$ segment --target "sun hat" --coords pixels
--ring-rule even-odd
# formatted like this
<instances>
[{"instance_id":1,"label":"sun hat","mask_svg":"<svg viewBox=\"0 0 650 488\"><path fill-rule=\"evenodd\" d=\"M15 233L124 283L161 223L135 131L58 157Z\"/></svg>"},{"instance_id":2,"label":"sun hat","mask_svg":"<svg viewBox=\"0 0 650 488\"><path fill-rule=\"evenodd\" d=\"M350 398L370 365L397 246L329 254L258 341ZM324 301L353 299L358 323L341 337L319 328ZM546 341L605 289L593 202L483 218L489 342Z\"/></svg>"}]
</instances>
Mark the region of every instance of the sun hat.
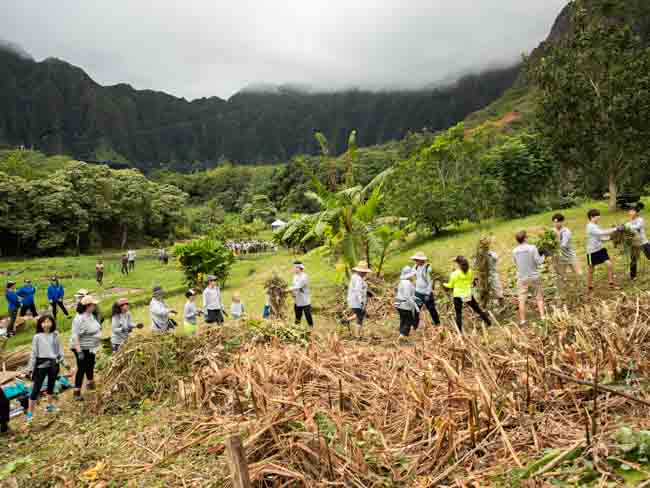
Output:
<instances>
[{"instance_id":1,"label":"sun hat","mask_svg":"<svg viewBox=\"0 0 650 488\"><path fill-rule=\"evenodd\" d=\"M423 252L419 251L409 259L416 261L428 261L428 258Z\"/></svg>"},{"instance_id":2,"label":"sun hat","mask_svg":"<svg viewBox=\"0 0 650 488\"><path fill-rule=\"evenodd\" d=\"M302 270L306 269L305 268L304 264L300 261L296 261L293 263L295 267L300 269Z\"/></svg>"},{"instance_id":3,"label":"sun hat","mask_svg":"<svg viewBox=\"0 0 650 488\"><path fill-rule=\"evenodd\" d=\"M129 302L127 298L121 298L117 300L117 305L120 307L126 304L129 304Z\"/></svg>"},{"instance_id":4,"label":"sun hat","mask_svg":"<svg viewBox=\"0 0 650 488\"><path fill-rule=\"evenodd\" d=\"M10 287L16 285L16 282L11 280L10 280L8 281L7 282L7 287Z\"/></svg>"},{"instance_id":5,"label":"sun hat","mask_svg":"<svg viewBox=\"0 0 650 488\"><path fill-rule=\"evenodd\" d=\"M352 271L363 273L370 273L371 271L368 266L368 263L365 261L360 261L356 267L352 268Z\"/></svg>"},{"instance_id":6,"label":"sun hat","mask_svg":"<svg viewBox=\"0 0 650 488\"><path fill-rule=\"evenodd\" d=\"M208 282L217 281L217 277L214 275L209 275L208 274L207 279Z\"/></svg>"},{"instance_id":7,"label":"sun hat","mask_svg":"<svg viewBox=\"0 0 650 488\"><path fill-rule=\"evenodd\" d=\"M81 304L83 305L87 305L92 304L96 305L99 303L98 299L94 297L91 295L85 295L81 300Z\"/></svg>"},{"instance_id":8,"label":"sun hat","mask_svg":"<svg viewBox=\"0 0 650 488\"><path fill-rule=\"evenodd\" d=\"M85 289L80 289L73 295L76 297L83 297L89 294L90 293L89 290Z\"/></svg>"},{"instance_id":9,"label":"sun hat","mask_svg":"<svg viewBox=\"0 0 650 488\"><path fill-rule=\"evenodd\" d=\"M401 271L400 278L402 280L407 280L415 276L416 276L416 271L410 267L409 266L405 266Z\"/></svg>"},{"instance_id":10,"label":"sun hat","mask_svg":"<svg viewBox=\"0 0 650 488\"><path fill-rule=\"evenodd\" d=\"M155 297L157 295L161 295L163 292L163 290L161 286L156 286L152 288L152 293Z\"/></svg>"}]
</instances>

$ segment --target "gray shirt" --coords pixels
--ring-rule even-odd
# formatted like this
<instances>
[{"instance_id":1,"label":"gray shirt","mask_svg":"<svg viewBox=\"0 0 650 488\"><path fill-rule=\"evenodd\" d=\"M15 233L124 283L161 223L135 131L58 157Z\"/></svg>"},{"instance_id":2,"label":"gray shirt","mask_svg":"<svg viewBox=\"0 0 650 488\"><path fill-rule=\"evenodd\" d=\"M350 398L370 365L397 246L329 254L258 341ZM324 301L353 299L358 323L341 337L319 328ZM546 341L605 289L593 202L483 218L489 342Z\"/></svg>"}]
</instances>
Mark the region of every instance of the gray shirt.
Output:
<instances>
[{"instance_id":1,"label":"gray shirt","mask_svg":"<svg viewBox=\"0 0 650 488\"><path fill-rule=\"evenodd\" d=\"M32 344L32 349L28 369L31 370L36 366L37 359L49 359L57 362L63 359L63 350L57 333L56 331L51 333L38 333L33 337ZM42 366L47 368L47 365Z\"/></svg>"},{"instance_id":2,"label":"gray shirt","mask_svg":"<svg viewBox=\"0 0 650 488\"><path fill-rule=\"evenodd\" d=\"M347 297L348 307L352 309L365 309L367 300L367 284L363 278L357 273L353 273L349 284Z\"/></svg>"},{"instance_id":3,"label":"gray shirt","mask_svg":"<svg viewBox=\"0 0 650 488\"><path fill-rule=\"evenodd\" d=\"M627 227L636 233L639 237L641 241L641 245L645 245L649 243L645 230L645 223L643 217L638 217L627 224L626 225Z\"/></svg>"},{"instance_id":4,"label":"gray shirt","mask_svg":"<svg viewBox=\"0 0 650 488\"><path fill-rule=\"evenodd\" d=\"M562 227L558 233L559 238L560 254L560 260L566 262L572 262L576 260L576 252L573 246L572 241L572 233L567 227Z\"/></svg>"},{"instance_id":5,"label":"gray shirt","mask_svg":"<svg viewBox=\"0 0 650 488\"><path fill-rule=\"evenodd\" d=\"M489 251L487 256L488 266L488 273L490 278L494 278L494 277L498 276L497 269L498 260L498 256L496 252L492 251Z\"/></svg>"},{"instance_id":6,"label":"gray shirt","mask_svg":"<svg viewBox=\"0 0 650 488\"><path fill-rule=\"evenodd\" d=\"M133 322L131 314L128 312L112 316L112 327L111 344L120 345L127 341L130 333L136 326Z\"/></svg>"},{"instance_id":7,"label":"gray shirt","mask_svg":"<svg viewBox=\"0 0 650 488\"><path fill-rule=\"evenodd\" d=\"M518 278L520 280L534 280L540 278L539 268L544 262L544 257L540 255L536 246L528 243L524 243L516 247L513 251L513 257L517 268Z\"/></svg>"},{"instance_id":8,"label":"gray shirt","mask_svg":"<svg viewBox=\"0 0 650 488\"><path fill-rule=\"evenodd\" d=\"M101 325L96 319L93 314L83 313L75 316L75 317L72 323L71 340L70 341L72 350L76 350L77 339L82 350L89 350L93 351L98 348L101 340Z\"/></svg>"},{"instance_id":9,"label":"gray shirt","mask_svg":"<svg viewBox=\"0 0 650 488\"><path fill-rule=\"evenodd\" d=\"M221 301L220 287L216 286L213 288L207 287L203 292L203 307L204 311L213 310L222 310L223 308Z\"/></svg>"},{"instance_id":10,"label":"gray shirt","mask_svg":"<svg viewBox=\"0 0 650 488\"><path fill-rule=\"evenodd\" d=\"M296 274L293 279L293 285L290 291L293 293L295 301L295 305L299 307L309 306L311 302L310 298L309 281L308 277L306 273L302 272L303 273Z\"/></svg>"},{"instance_id":11,"label":"gray shirt","mask_svg":"<svg viewBox=\"0 0 650 488\"><path fill-rule=\"evenodd\" d=\"M151 327L153 332L166 332L168 328L169 317L170 311L164 301L153 297L150 303L150 307Z\"/></svg>"},{"instance_id":12,"label":"gray shirt","mask_svg":"<svg viewBox=\"0 0 650 488\"><path fill-rule=\"evenodd\" d=\"M395 301L395 305L397 309L410 311L418 313L419 309L415 300L415 286L408 280L400 280L397 290Z\"/></svg>"},{"instance_id":13,"label":"gray shirt","mask_svg":"<svg viewBox=\"0 0 650 488\"><path fill-rule=\"evenodd\" d=\"M187 301L184 307L184 318L185 322L192 324L197 324L198 309L196 305L193 301Z\"/></svg>"},{"instance_id":14,"label":"gray shirt","mask_svg":"<svg viewBox=\"0 0 650 488\"><path fill-rule=\"evenodd\" d=\"M416 278L415 289L416 293L428 296L432 294L433 290L433 281L431 268L429 264L424 264L415 268L416 272Z\"/></svg>"},{"instance_id":15,"label":"gray shirt","mask_svg":"<svg viewBox=\"0 0 650 488\"><path fill-rule=\"evenodd\" d=\"M586 245L588 255L599 251L604 248L603 238L612 234L617 230L614 228L605 230L596 224L589 222L586 227L587 240Z\"/></svg>"}]
</instances>

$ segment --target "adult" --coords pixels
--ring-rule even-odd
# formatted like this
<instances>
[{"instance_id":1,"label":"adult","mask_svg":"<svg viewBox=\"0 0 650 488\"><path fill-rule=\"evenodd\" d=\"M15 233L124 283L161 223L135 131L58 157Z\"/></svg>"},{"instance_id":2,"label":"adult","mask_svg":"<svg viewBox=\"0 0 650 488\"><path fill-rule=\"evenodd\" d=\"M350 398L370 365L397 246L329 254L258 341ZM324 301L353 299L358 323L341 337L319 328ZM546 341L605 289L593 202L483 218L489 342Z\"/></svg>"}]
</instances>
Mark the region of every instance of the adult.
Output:
<instances>
[{"instance_id":1,"label":"adult","mask_svg":"<svg viewBox=\"0 0 650 488\"><path fill-rule=\"evenodd\" d=\"M525 326L527 314L527 303L529 291L533 293L536 298L539 313L541 321L545 319L545 308L543 286L539 267L543 264L545 260L544 256L540 255L538 248L528 242L528 237L526 231L520 231L515 236L518 246L513 249L513 257L517 270L517 282L519 317L520 324Z\"/></svg>"},{"instance_id":2,"label":"adult","mask_svg":"<svg viewBox=\"0 0 650 488\"><path fill-rule=\"evenodd\" d=\"M123 254L120 259L121 269L121 274L124 275L128 276L129 272L128 263L128 258L127 254Z\"/></svg>"},{"instance_id":3,"label":"adult","mask_svg":"<svg viewBox=\"0 0 650 488\"><path fill-rule=\"evenodd\" d=\"M645 229L645 222L643 218L640 214L644 208L644 204L639 202L629 210L630 221L625 226L633 232L634 232L637 241L633 247L632 250L630 262L630 277L633 281L637 279L638 271L638 262L642 249L647 258L650 259L650 244L647 237Z\"/></svg>"},{"instance_id":4,"label":"adult","mask_svg":"<svg viewBox=\"0 0 650 488\"><path fill-rule=\"evenodd\" d=\"M422 252L418 252L410 258L415 264L414 270L416 274L415 291L416 300L421 311L424 306L428 310L431 317L432 323L436 326L440 325L440 319L436 307L433 293L434 283L431 266L428 263L428 257ZM418 312L415 328L419 325L420 315Z\"/></svg>"},{"instance_id":5,"label":"adult","mask_svg":"<svg viewBox=\"0 0 650 488\"><path fill-rule=\"evenodd\" d=\"M112 352L116 353L123 344L127 342L130 334L135 328L144 328L142 323L135 324L129 311L129 303L127 298L120 298L113 304L112 311L112 319L111 338Z\"/></svg>"},{"instance_id":6,"label":"adult","mask_svg":"<svg viewBox=\"0 0 650 488\"><path fill-rule=\"evenodd\" d=\"M368 286L365 277L371 272L366 261L361 261L356 267L352 268L352 274L348 288L347 298L348 306L354 314L356 318L356 322L355 331L357 336L361 338L363 324L366 314L368 295Z\"/></svg>"},{"instance_id":7,"label":"adult","mask_svg":"<svg viewBox=\"0 0 650 488\"><path fill-rule=\"evenodd\" d=\"M185 294L186 300L183 313L184 318L183 331L184 335L195 335L197 331L198 321L198 317L201 312L198 309L194 301L196 293L193 289L189 289Z\"/></svg>"},{"instance_id":8,"label":"adult","mask_svg":"<svg viewBox=\"0 0 650 488\"><path fill-rule=\"evenodd\" d=\"M27 422L31 423L36 404L41 394L43 383L47 378L47 387L48 405L46 409L47 413L54 413L58 410L55 405L55 385L59 370L59 364L64 358L63 351L56 328L56 323L50 315L42 315L37 321L35 334L32 341L32 350L28 369L32 372L33 385L29 400L29 405L27 415Z\"/></svg>"},{"instance_id":9,"label":"adult","mask_svg":"<svg viewBox=\"0 0 650 488\"><path fill-rule=\"evenodd\" d=\"M47 292L48 300L51 306L52 311L52 315L56 320L57 314L57 308L60 308L66 317L70 317L69 313L64 304L63 300L65 295L65 291L63 285L60 283L57 275L51 276L51 282L48 288Z\"/></svg>"},{"instance_id":10,"label":"adult","mask_svg":"<svg viewBox=\"0 0 650 488\"><path fill-rule=\"evenodd\" d=\"M203 303L203 310L206 324L211 325L215 323L219 325L224 324L223 307L220 288L217 282L216 276L212 275L207 275L208 285L204 290L202 295Z\"/></svg>"},{"instance_id":11,"label":"adult","mask_svg":"<svg viewBox=\"0 0 650 488\"><path fill-rule=\"evenodd\" d=\"M21 301L20 317L24 317L29 310L31 316L35 318L38 315L35 304L35 300L36 288L32 284L31 279L26 279L24 285L16 292Z\"/></svg>"},{"instance_id":12,"label":"adult","mask_svg":"<svg viewBox=\"0 0 650 488\"><path fill-rule=\"evenodd\" d=\"M90 295L90 291L82 288L77 291L74 295L75 301L75 307L78 311L81 301L85 296ZM100 310L99 305L97 305L93 311L93 316L94 314L96 320L101 324L103 324L104 318Z\"/></svg>"},{"instance_id":13,"label":"adult","mask_svg":"<svg viewBox=\"0 0 650 488\"><path fill-rule=\"evenodd\" d=\"M155 286L152 291L152 298L150 304L151 330L156 333L164 333L175 326L174 322L171 320L170 315L176 313L168 307L163 298L164 294L163 289L159 286Z\"/></svg>"},{"instance_id":14,"label":"adult","mask_svg":"<svg viewBox=\"0 0 650 488\"><path fill-rule=\"evenodd\" d=\"M77 365L73 395L74 399L78 401L84 400L81 394L81 390L85 377L88 381L87 390L95 390L94 373L96 354L100 346L101 336L101 326L93 313L99 301L91 295L86 295L81 300L77 309L77 314L72 323L72 328L70 342L71 349L76 359Z\"/></svg>"},{"instance_id":15,"label":"adult","mask_svg":"<svg viewBox=\"0 0 650 488\"><path fill-rule=\"evenodd\" d=\"M127 252L128 263L129 271L134 271L135 269L136 251L130 248Z\"/></svg>"},{"instance_id":16,"label":"adult","mask_svg":"<svg viewBox=\"0 0 650 488\"><path fill-rule=\"evenodd\" d=\"M292 287L289 290L292 294L294 298L294 302L295 324L300 326L303 314L309 327L313 327L314 323L313 322L311 306L311 301L308 275L306 274L304 264L299 261L295 261L293 269L294 275Z\"/></svg>"},{"instance_id":17,"label":"adult","mask_svg":"<svg viewBox=\"0 0 650 488\"><path fill-rule=\"evenodd\" d=\"M410 334L412 328L417 328L416 318L419 312L419 308L415 296L415 288L413 281L416 277L416 271L407 265L401 270L400 279L396 294L395 302L395 306L399 315L400 322L399 329L401 340L406 339Z\"/></svg>"},{"instance_id":18,"label":"adult","mask_svg":"<svg viewBox=\"0 0 650 488\"><path fill-rule=\"evenodd\" d=\"M102 286L103 282L104 272L105 267L103 262L101 259L97 261L95 269L96 271L96 280L99 286Z\"/></svg>"},{"instance_id":19,"label":"adult","mask_svg":"<svg viewBox=\"0 0 650 488\"><path fill-rule=\"evenodd\" d=\"M575 275L579 277L583 275L577 258L577 254L572 242L572 232L565 224L565 218L563 214L557 213L552 218L559 245L559 254L557 258L558 270L560 278L565 279L567 270L572 270Z\"/></svg>"},{"instance_id":20,"label":"adult","mask_svg":"<svg viewBox=\"0 0 650 488\"><path fill-rule=\"evenodd\" d=\"M607 229L602 229L598 224L601 217L600 211L596 209L590 209L587 214L588 222L586 229L587 238L586 243L588 268L587 279L588 292L590 295L593 290L593 276L595 268L600 265L605 264L607 268L610 288L615 289L614 276L614 265L603 242L604 237L614 234L619 229L615 227Z\"/></svg>"},{"instance_id":21,"label":"adult","mask_svg":"<svg viewBox=\"0 0 650 488\"><path fill-rule=\"evenodd\" d=\"M452 291L455 314L456 324L460 332L462 332L463 326L463 307L466 305L476 312L484 323L490 327L491 321L487 313L483 311L473 295L472 288L474 276L467 259L462 256L458 256L454 261L458 268L451 274L448 282L442 286Z\"/></svg>"},{"instance_id":22,"label":"adult","mask_svg":"<svg viewBox=\"0 0 650 488\"><path fill-rule=\"evenodd\" d=\"M18 314L20 307L20 299L16 292L16 283L13 281L8 281L6 287L6 293L5 295L8 306L9 319L9 323L7 329L7 337L15 336L15 325Z\"/></svg>"}]
</instances>

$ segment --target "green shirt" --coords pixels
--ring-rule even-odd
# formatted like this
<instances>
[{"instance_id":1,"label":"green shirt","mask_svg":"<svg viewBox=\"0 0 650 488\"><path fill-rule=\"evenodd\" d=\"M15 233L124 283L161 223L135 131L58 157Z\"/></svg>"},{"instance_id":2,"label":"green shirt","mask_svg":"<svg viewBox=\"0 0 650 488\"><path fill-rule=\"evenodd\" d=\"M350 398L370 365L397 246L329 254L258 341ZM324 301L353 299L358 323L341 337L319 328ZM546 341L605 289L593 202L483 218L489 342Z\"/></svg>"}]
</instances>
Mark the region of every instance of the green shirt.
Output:
<instances>
[{"instance_id":1,"label":"green shirt","mask_svg":"<svg viewBox=\"0 0 650 488\"><path fill-rule=\"evenodd\" d=\"M470 269L467 273L463 273L461 270L457 270L451 273L449 281L443 285L447 288L453 289L453 296L459 298L470 298L472 295L473 271Z\"/></svg>"}]
</instances>

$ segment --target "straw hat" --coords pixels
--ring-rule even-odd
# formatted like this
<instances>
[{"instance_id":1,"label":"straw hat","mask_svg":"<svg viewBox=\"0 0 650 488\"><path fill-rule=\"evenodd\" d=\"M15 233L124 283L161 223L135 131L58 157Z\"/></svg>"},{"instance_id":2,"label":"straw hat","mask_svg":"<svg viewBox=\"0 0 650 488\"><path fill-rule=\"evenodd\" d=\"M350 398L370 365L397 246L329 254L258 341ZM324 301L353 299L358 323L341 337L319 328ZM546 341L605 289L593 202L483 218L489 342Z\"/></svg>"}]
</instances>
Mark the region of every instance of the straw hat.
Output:
<instances>
[{"instance_id":1,"label":"straw hat","mask_svg":"<svg viewBox=\"0 0 650 488\"><path fill-rule=\"evenodd\" d=\"M407 266L402 269L400 276L400 280L407 280L415 276L416 276L416 271L410 267L408 266Z\"/></svg>"},{"instance_id":2,"label":"straw hat","mask_svg":"<svg viewBox=\"0 0 650 488\"><path fill-rule=\"evenodd\" d=\"M360 261L356 267L352 268L352 271L362 273L368 273L373 272L369 269L367 261Z\"/></svg>"},{"instance_id":3,"label":"straw hat","mask_svg":"<svg viewBox=\"0 0 650 488\"><path fill-rule=\"evenodd\" d=\"M80 289L73 295L76 297L83 297L89 294L90 293L89 290L85 289Z\"/></svg>"},{"instance_id":4,"label":"straw hat","mask_svg":"<svg viewBox=\"0 0 650 488\"><path fill-rule=\"evenodd\" d=\"M97 305L99 302L96 298L90 295L87 295L82 298L81 303L83 305L87 305L92 304Z\"/></svg>"},{"instance_id":5,"label":"straw hat","mask_svg":"<svg viewBox=\"0 0 650 488\"><path fill-rule=\"evenodd\" d=\"M424 252L418 251L415 255L410 258L411 260L416 261L428 261L428 257L423 253Z\"/></svg>"}]
</instances>

